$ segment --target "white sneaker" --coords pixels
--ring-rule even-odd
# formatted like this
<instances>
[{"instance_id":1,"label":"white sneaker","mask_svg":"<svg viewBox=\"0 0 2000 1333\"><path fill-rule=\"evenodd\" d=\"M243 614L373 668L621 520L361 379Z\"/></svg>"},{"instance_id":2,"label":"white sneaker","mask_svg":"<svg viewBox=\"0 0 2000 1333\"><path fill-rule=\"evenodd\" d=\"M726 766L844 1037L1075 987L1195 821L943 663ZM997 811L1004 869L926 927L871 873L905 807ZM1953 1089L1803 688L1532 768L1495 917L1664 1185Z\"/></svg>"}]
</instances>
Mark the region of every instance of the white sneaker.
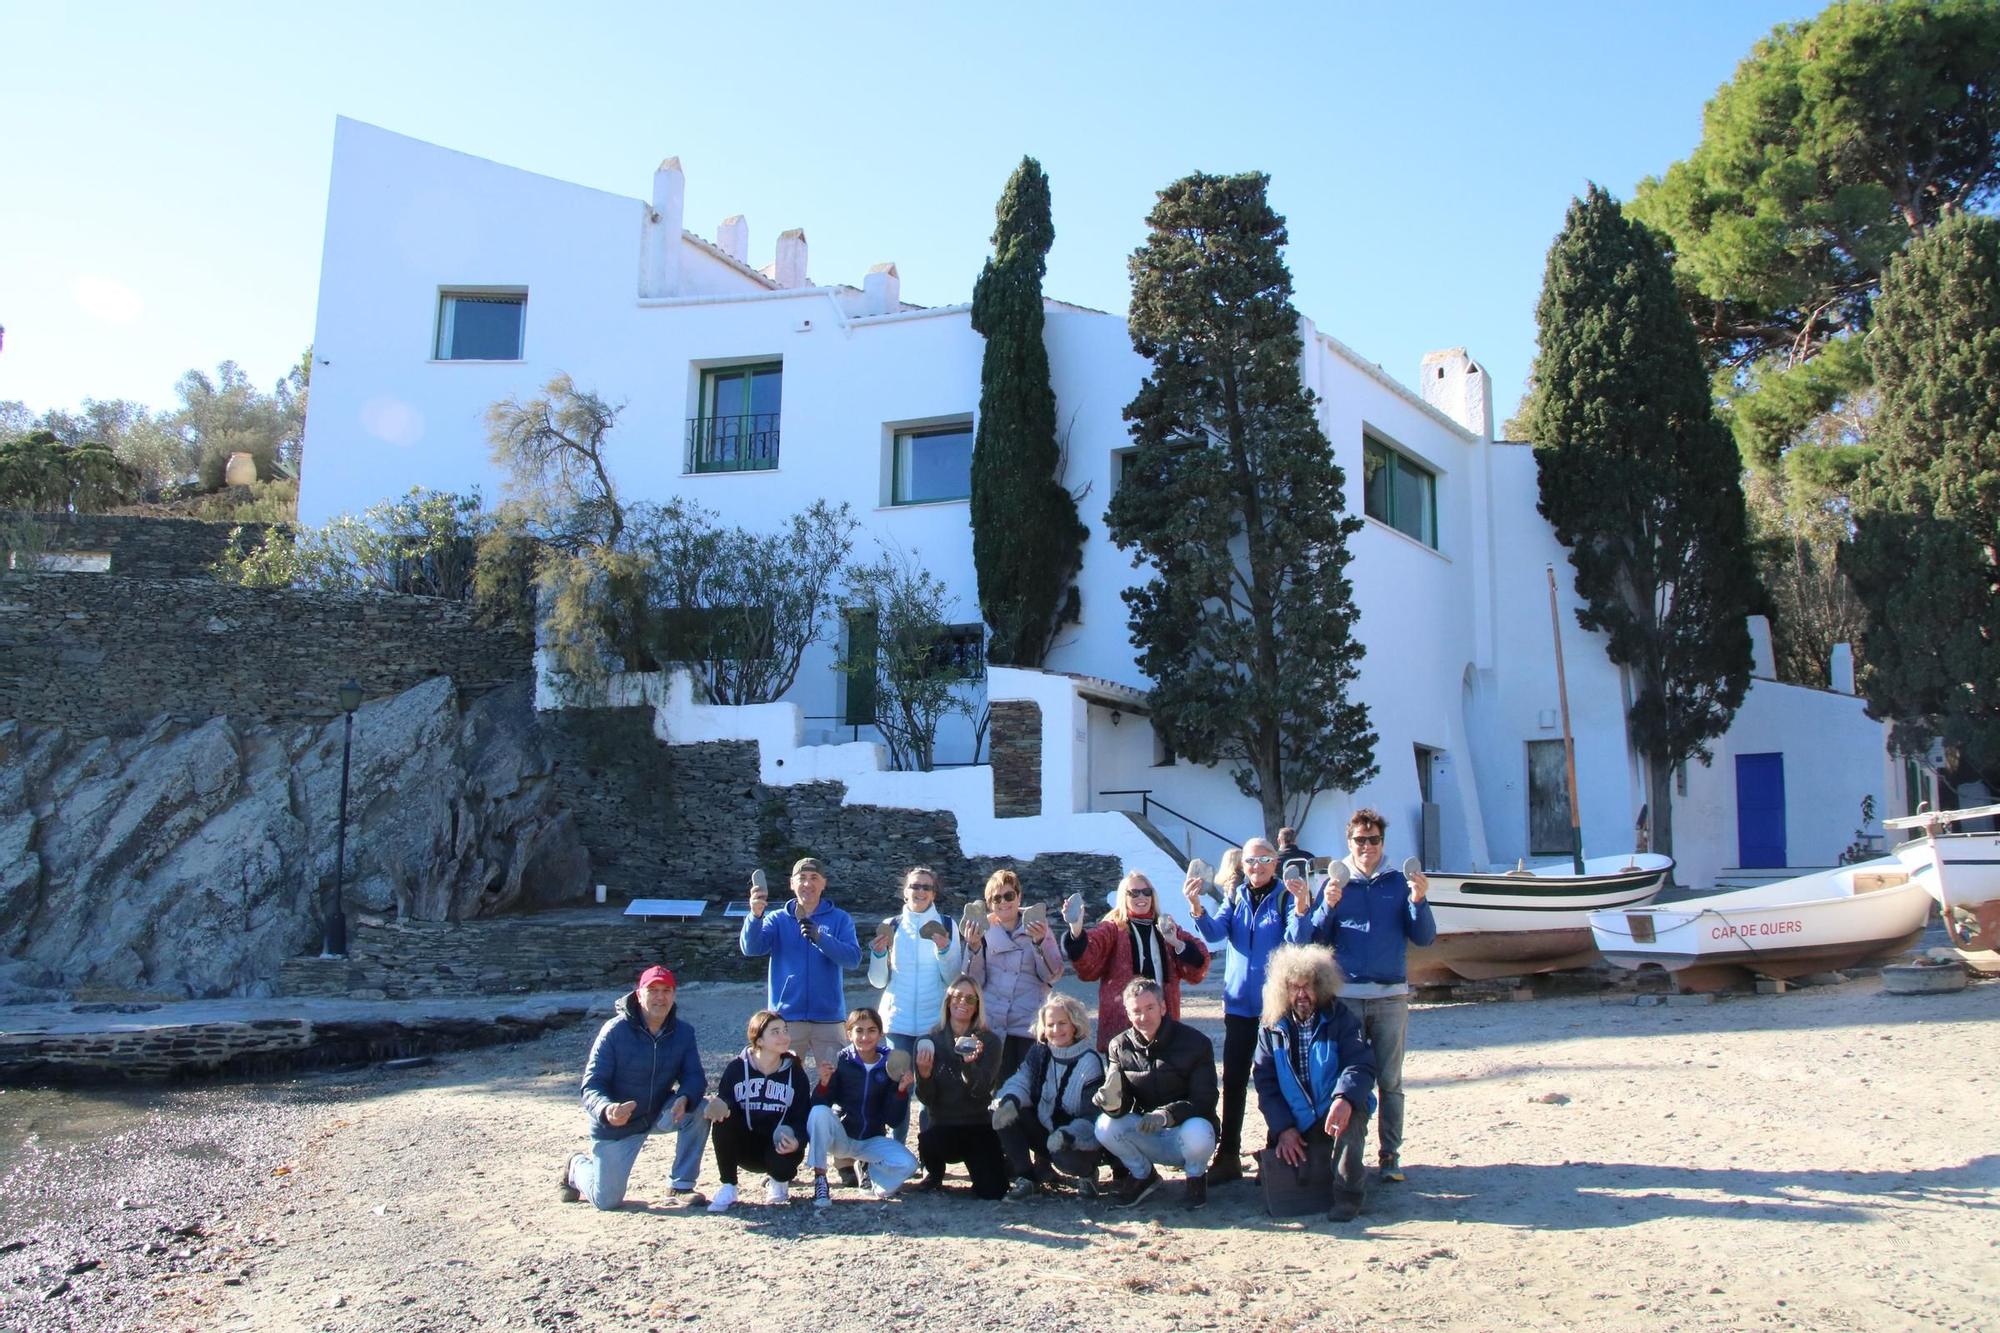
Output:
<instances>
[{"instance_id":1,"label":"white sneaker","mask_svg":"<svg viewBox=\"0 0 2000 1333\"><path fill-rule=\"evenodd\" d=\"M877 1185L870 1188L870 1193L875 1200L885 1202L895 1197L895 1191L882 1186Z\"/></svg>"},{"instance_id":2,"label":"white sneaker","mask_svg":"<svg viewBox=\"0 0 2000 1333\"><path fill-rule=\"evenodd\" d=\"M789 1203L789 1182L774 1179L768 1181L767 1202L774 1205L785 1205Z\"/></svg>"},{"instance_id":3,"label":"white sneaker","mask_svg":"<svg viewBox=\"0 0 2000 1333\"><path fill-rule=\"evenodd\" d=\"M737 1186L733 1184L723 1184L718 1189L714 1197L708 1206L708 1211L712 1213L722 1213L730 1209L737 1200L738 1194Z\"/></svg>"}]
</instances>

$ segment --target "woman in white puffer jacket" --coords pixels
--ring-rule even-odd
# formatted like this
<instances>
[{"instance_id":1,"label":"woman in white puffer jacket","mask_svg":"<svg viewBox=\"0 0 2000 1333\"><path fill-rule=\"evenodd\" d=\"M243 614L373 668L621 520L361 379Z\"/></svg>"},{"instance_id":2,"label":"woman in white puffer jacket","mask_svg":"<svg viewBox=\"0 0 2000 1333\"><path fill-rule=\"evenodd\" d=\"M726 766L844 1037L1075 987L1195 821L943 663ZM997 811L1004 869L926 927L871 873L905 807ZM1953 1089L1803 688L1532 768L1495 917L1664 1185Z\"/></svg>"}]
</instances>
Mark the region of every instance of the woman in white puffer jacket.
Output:
<instances>
[{"instance_id":1,"label":"woman in white puffer jacket","mask_svg":"<svg viewBox=\"0 0 2000 1333\"><path fill-rule=\"evenodd\" d=\"M964 969L964 945L936 909L937 875L930 867L916 866L906 872L902 888L904 911L878 925L868 953L868 982L883 992L878 1005L891 1049L913 1053L917 1041L935 1027L946 988ZM906 1102L901 1123L891 1127L899 1143L907 1137L908 1113Z\"/></svg>"}]
</instances>

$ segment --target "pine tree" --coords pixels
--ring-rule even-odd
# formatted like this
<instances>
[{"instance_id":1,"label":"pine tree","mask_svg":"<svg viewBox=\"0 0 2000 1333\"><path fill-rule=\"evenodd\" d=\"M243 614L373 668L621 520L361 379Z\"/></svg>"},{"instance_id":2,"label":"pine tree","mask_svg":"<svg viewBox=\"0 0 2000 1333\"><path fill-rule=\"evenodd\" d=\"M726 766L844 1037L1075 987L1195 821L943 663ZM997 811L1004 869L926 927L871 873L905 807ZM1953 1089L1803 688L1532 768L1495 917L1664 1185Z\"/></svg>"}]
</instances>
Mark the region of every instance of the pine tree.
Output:
<instances>
[{"instance_id":1,"label":"pine tree","mask_svg":"<svg viewBox=\"0 0 2000 1333\"><path fill-rule=\"evenodd\" d=\"M1079 597L1074 584L1088 530L1078 520L1076 502L1060 481L1063 461L1045 343L1042 282L1053 237L1048 179L1035 159L1026 157L1009 179L997 207L993 257L986 263L975 288L971 317L973 328L985 337L980 404L972 463L970 504L974 561L982 615L992 631L986 655L996 665L1041 666L1061 628L1080 617Z\"/></svg>"},{"instance_id":2,"label":"pine tree","mask_svg":"<svg viewBox=\"0 0 2000 1333\"><path fill-rule=\"evenodd\" d=\"M1229 762L1241 790L1261 803L1265 829L1299 823L1320 790L1354 790L1377 773L1366 707L1347 698L1364 649L1356 639L1347 542L1361 521L1344 511L1343 478L1300 377L1301 335L1282 252L1286 224L1267 202L1267 175L1189 176L1164 189L1148 219L1149 236L1132 258L1131 338L1154 368L1125 412L1138 450L1106 513L1113 540L1151 570L1147 582L1124 593L1140 666L1150 678L1154 725L1176 752L1199 763Z\"/></svg>"},{"instance_id":3,"label":"pine tree","mask_svg":"<svg viewBox=\"0 0 2000 1333\"><path fill-rule=\"evenodd\" d=\"M1860 684L1874 715L1895 719L1898 747L1919 751L1941 736L1954 769L2000 783L2000 386L2000 220L1962 214L1911 244L1886 275L1868 348L1881 398L1873 435L1878 453L1860 480L1855 540L1848 569L1868 613Z\"/></svg>"},{"instance_id":4,"label":"pine tree","mask_svg":"<svg viewBox=\"0 0 2000 1333\"><path fill-rule=\"evenodd\" d=\"M1714 414L1694 329L1676 297L1673 272L1649 230L1627 219L1616 200L1594 185L1569 208L1564 228L1550 249L1538 311L1539 341L1532 392L1521 419L1537 449L1541 512L1570 551L1582 627L1607 633L1609 657L1630 672L1634 692L1628 720L1633 742L1646 758L1654 847L1672 852L1671 772L1690 758L1709 759L1707 741L1725 732L1748 687L1751 664L1747 617L1758 605L1737 450Z\"/></svg>"}]
</instances>

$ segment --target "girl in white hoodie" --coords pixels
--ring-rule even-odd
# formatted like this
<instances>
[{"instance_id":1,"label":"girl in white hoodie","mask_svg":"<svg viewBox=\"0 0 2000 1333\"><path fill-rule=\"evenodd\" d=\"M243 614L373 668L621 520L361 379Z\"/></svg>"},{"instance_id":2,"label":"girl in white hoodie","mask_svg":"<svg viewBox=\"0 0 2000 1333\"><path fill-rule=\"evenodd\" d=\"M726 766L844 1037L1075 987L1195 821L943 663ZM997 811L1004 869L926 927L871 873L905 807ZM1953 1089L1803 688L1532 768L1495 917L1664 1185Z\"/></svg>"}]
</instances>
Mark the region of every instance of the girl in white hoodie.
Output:
<instances>
[{"instance_id":1,"label":"girl in white hoodie","mask_svg":"<svg viewBox=\"0 0 2000 1333\"><path fill-rule=\"evenodd\" d=\"M935 1026L947 985L964 970L964 944L936 909L937 875L930 867L916 866L906 871L902 889L904 911L880 924L868 951L868 982L883 992L878 1004L890 1049L914 1053L916 1042ZM889 1127L899 1143L907 1139L908 1103L904 1104L900 1123Z\"/></svg>"}]
</instances>

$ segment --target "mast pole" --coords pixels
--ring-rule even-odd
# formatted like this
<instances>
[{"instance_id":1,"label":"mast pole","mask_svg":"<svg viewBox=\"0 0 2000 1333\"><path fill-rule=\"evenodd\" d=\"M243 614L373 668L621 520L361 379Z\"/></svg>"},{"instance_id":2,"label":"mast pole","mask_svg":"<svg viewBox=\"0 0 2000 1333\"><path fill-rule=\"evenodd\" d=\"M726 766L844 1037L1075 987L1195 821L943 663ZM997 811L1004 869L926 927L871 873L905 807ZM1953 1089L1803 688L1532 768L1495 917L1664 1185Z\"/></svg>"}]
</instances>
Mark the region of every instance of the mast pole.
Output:
<instances>
[{"instance_id":1,"label":"mast pole","mask_svg":"<svg viewBox=\"0 0 2000 1333\"><path fill-rule=\"evenodd\" d=\"M1546 567L1555 651L1555 659L1561 718L1572 841L1573 870L1579 876L1585 873L1580 823L1580 812L1577 785L1574 743L1571 728L1560 630L1561 626L1557 597L1557 587L1554 569L1552 563Z\"/></svg>"}]
</instances>

